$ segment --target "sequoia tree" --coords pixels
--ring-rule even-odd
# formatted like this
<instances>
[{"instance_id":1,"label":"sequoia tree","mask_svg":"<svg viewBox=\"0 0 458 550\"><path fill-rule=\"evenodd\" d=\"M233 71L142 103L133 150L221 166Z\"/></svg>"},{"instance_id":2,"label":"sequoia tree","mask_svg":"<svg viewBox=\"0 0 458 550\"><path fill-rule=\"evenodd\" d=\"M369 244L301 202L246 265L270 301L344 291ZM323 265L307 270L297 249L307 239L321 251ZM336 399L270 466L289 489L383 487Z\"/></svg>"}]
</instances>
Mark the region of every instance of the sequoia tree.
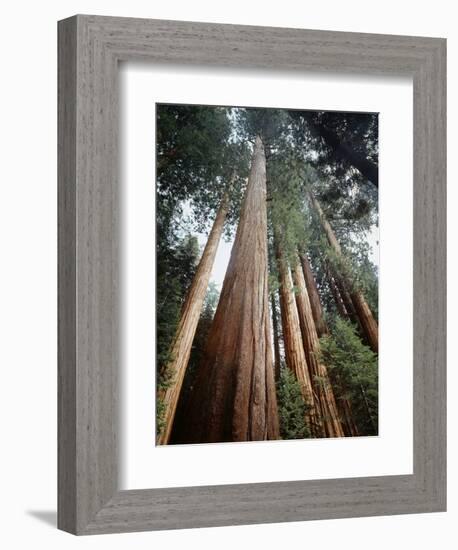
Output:
<instances>
[{"instance_id":1,"label":"sequoia tree","mask_svg":"<svg viewBox=\"0 0 458 550\"><path fill-rule=\"evenodd\" d=\"M296 112L274 109L179 106L158 107L157 188L157 339L158 375L157 442L161 444L199 443L376 434L377 430L377 356L378 342L378 269L372 244L378 222L378 200L373 169L377 163L377 115L371 114ZM222 232L229 239L235 238L221 291L216 271L211 273ZM199 243L205 233L209 236L199 261Z\"/></svg>"},{"instance_id":2,"label":"sequoia tree","mask_svg":"<svg viewBox=\"0 0 458 550\"><path fill-rule=\"evenodd\" d=\"M310 301L312 313L318 335L320 337L328 332L328 329L325 322L321 302L316 283L310 264L308 257L305 253L301 252L299 256L304 276L307 291Z\"/></svg>"},{"instance_id":3,"label":"sequoia tree","mask_svg":"<svg viewBox=\"0 0 458 550\"><path fill-rule=\"evenodd\" d=\"M188 434L190 443L278 439L279 435L278 416L275 389L272 343L269 310L265 156L262 141L258 135L255 142L251 168L236 234L216 313L209 333L202 362L199 367L193 391L190 397L188 412L189 427Z\"/></svg>"},{"instance_id":4,"label":"sequoia tree","mask_svg":"<svg viewBox=\"0 0 458 550\"><path fill-rule=\"evenodd\" d=\"M326 373L325 381L330 381L330 387L334 397L341 425L344 431L344 436L358 436L359 432L353 416L352 407L347 390L340 374L337 369L332 369ZM305 254L299 254L300 258L308 293L313 295L320 307L320 315L324 315L321 306L321 302L314 275L307 257ZM326 274L330 290L337 308L338 313L345 319L349 317L333 277L326 264ZM320 325L325 327L326 331L320 336L327 337L330 333L327 324L322 317L314 318L317 331ZM320 344L319 341L316 347L314 356L320 365L322 365ZM300 286L300 273L297 277ZM323 364L322 370L327 369ZM310 299L310 304L312 307L313 303Z\"/></svg>"},{"instance_id":5,"label":"sequoia tree","mask_svg":"<svg viewBox=\"0 0 458 550\"><path fill-rule=\"evenodd\" d=\"M311 305L305 282L304 275L299 261L297 260L292 271L294 284L296 291L295 295L301 332L313 389L316 399L319 403L321 412L321 419L326 437L340 437L344 436L334 395L331 385L326 366L319 361L320 353L320 349L318 335L313 317Z\"/></svg>"},{"instance_id":6,"label":"sequoia tree","mask_svg":"<svg viewBox=\"0 0 458 550\"><path fill-rule=\"evenodd\" d=\"M331 291L337 311L342 318L346 319L350 319L350 315L345 304L333 275L332 276L331 270L327 267L326 271L329 287Z\"/></svg>"},{"instance_id":7,"label":"sequoia tree","mask_svg":"<svg viewBox=\"0 0 458 550\"><path fill-rule=\"evenodd\" d=\"M352 180L355 181L355 169L363 183L369 182L373 185L374 189L378 189L378 118L376 113L368 113L321 111L290 111L290 115L295 126L296 138L310 150L315 151L312 160L316 167L325 169L327 173L336 175L341 185L345 185L346 176L353 172Z\"/></svg>"},{"instance_id":8,"label":"sequoia tree","mask_svg":"<svg viewBox=\"0 0 458 550\"><path fill-rule=\"evenodd\" d=\"M342 296L343 289L348 290L359 322L369 345L374 352L378 353L378 325L366 301L362 292L356 285L352 284L343 272L341 281L342 289L339 288ZM343 259L342 250L333 230L326 217L318 201L311 192L309 197L312 204L318 215L330 246L333 252L339 259Z\"/></svg>"},{"instance_id":9,"label":"sequoia tree","mask_svg":"<svg viewBox=\"0 0 458 550\"><path fill-rule=\"evenodd\" d=\"M331 322L331 334L320 339L321 359L329 366L330 374L336 373L337 375L334 380L334 387L340 395L345 395L351 404L351 408L348 412L347 426L351 435L377 435L378 429L378 357L361 340L354 326L337 315ZM352 434L352 424L354 430L359 430Z\"/></svg>"},{"instance_id":10,"label":"sequoia tree","mask_svg":"<svg viewBox=\"0 0 458 550\"><path fill-rule=\"evenodd\" d=\"M311 122L314 130L325 142L330 149L333 155L338 159L343 159L354 167L366 178L378 188L378 167L376 163L370 159L363 153L352 147L352 144L347 141L344 136L339 135L336 130L334 130L325 124L319 124Z\"/></svg>"},{"instance_id":11,"label":"sequoia tree","mask_svg":"<svg viewBox=\"0 0 458 550\"><path fill-rule=\"evenodd\" d=\"M227 193L223 198L194 277L182 308L178 326L170 350L170 359L164 367L162 379L168 381L164 388L159 388L158 397L161 403L162 415L162 429L157 436L157 444L167 444L169 441L179 397L186 369L189 359L193 340L201 312L219 242L221 237L228 208L228 198Z\"/></svg>"},{"instance_id":12,"label":"sequoia tree","mask_svg":"<svg viewBox=\"0 0 458 550\"><path fill-rule=\"evenodd\" d=\"M284 256L277 235L276 250L280 287L279 291L280 297L281 316L286 365L294 374L300 385L304 400L307 407L306 422L312 435L317 438L323 435L323 427L321 423L322 413L319 400L314 398L311 371L308 364L303 343L298 312L288 264Z\"/></svg>"}]
</instances>

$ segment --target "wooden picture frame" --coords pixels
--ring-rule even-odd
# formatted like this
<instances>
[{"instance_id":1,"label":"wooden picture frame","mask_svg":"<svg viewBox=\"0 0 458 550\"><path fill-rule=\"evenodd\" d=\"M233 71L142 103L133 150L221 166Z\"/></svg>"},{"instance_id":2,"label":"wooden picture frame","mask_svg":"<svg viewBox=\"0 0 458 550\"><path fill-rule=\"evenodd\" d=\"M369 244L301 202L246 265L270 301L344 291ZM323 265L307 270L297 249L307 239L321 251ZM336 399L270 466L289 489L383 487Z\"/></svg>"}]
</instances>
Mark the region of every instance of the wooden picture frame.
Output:
<instances>
[{"instance_id":1,"label":"wooden picture frame","mask_svg":"<svg viewBox=\"0 0 458 550\"><path fill-rule=\"evenodd\" d=\"M77 534L88 534L246 524L441 511L446 509L446 69L446 43L444 39L403 36L394 36L78 15L59 22L59 164L59 358L59 430L58 528ZM118 334L118 98L117 75L119 62L140 60L161 63L192 64L297 71L320 71L388 75L413 75L414 89L414 464L413 475L405 475L160 489L118 490L117 396Z\"/></svg>"}]
</instances>

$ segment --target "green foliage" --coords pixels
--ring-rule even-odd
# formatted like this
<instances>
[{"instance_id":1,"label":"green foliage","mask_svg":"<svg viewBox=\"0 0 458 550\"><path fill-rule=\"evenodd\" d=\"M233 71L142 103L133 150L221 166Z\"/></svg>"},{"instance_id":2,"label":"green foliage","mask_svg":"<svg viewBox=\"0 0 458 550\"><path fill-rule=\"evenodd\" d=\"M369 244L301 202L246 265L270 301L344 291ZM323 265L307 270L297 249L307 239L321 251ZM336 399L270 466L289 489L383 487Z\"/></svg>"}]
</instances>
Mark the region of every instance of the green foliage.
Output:
<instances>
[{"instance_id":1,"label":"green foliage","mask_svg":"<svg viewBox=\"0 0 458 550\"><path fill-rule=\"evenodd\" d=\"M360 339L354 326L350 323L336 316L331 326L331 335L322 337L320 341L321 347L321 358L327 366L336 395L341 398L346 396L351 402L353 416L361 435L377 435L378 431L378 358Z\"/></svg>"},{"instance_id":2,"label":"green foliage","mask_svg":"<svg viewBox=\"0 0 458 550\"><path fill-rule=\"evenodd\" d=\"M164 104L157 107L157 190L160 195L165 194L173 201L185 200L195 193L199 193L221 173L221 164L226 142L230 135L230 123L228 117L227 109L223 108Z\"/></svg>"},{"instance_id":3,"label":"green foliage","mask_svg":"<svg viewBox=\"0 0 458 550\"><path fill-rule=\"evenodd\" d=\"M186 388L192 386L195 371L202 358L208 334L211 326L218 302L220 293L217 285L212 280L209 284L203 306L201 315L197 327L191 350L191 354L186 375L187 379L185 385Z\"/></svg>"},{"instance_id":4,"label":"green foliage","mask_svg":"<svg viewBox=\"0 0 458 550\"><path fill-rule=\"evenodd\" d=\"M261 137L265 148L267 158L277 148L288 132L289 116L285 110L279 109L251 108L246 108L242 109L238 109L236 114L237 132L247 140L253 142L258 134Z\"/></svg>"},{"instance_id":5,"label":"green foliage","mask_svg":"<svg viewBox=\"0 0 458 550\"><path fill-rule=\"evenodd\" d=\"M360 340L354 327L338 318L334 322L335 307L326 272L331 267L341 274L355 287L362 290L374 314L378 308L378 271L372 261L368 234L378 222L378 198L375 190L347 160L332 150L316 129L317 124L323 124L371 162L377 162L377 116L361 114L313 112L291 112L274 109L254 109L176 105L159 105L157 111L157 197L156 206L157 228L157 331L158 387L164 389L174 381L166 366L170 359L169 351L185 296L194 275L199 255L198 239L192 234L208 232L225 191L230 193L229 212L225 226L225 237L231 237L237 224L249 169L253 142L257 134L263 138L267 161L267 189L269 253L269 290L274 297L279 287L274 247L274 229L284 257L291 264L296 261L298 248L309 257L327 318L331 319L332 335L323 340L323 356L329 367L340 394L350 396L361 433L369 434L377 432L377 358ZM282 438L286 439L311 437L304 422L306 409L297 380L288 369L283 368L277 390L279 401ZM201 360L219 296L218 289L210 286L198 325L184 382L177 417L183 414L183 403L192 388L196 366ZM342 248L345 257L338 257L330 249L320 223L307 201L308 189L318 198ZM158 429L162 426L163 403L158 402Z\"/></svg>"},{"instance_id":6,"label":"green foliage","mask_svg":"<svg viewBox=\"0 0 458 550\"><path fill-rule=\"evenodd\" d=\"M270 268L273 270L269 273L268 278L268 283L269 295L275 294L277 293L279 288L280 288L280 285L278 277L277 270L273 271L274 268Z\"/></svg>"},{"instance_id":7,"label":"green foliage","mask_svg":"<svg viewBox=\"0 0 458 550\"><path fill-rule=\"evenodd\" d=\"M279 380L277 384L277 396L280 426L280 432L282 439L301 439L310 437L310 432L308 427L305 422L305 416L307 412L307 407L302 395L300 385L296 378L290 369L286 368L282 368Z\"/></svg>"},{"instance_id":8,"label":"green foliage","mask_svg":"<svg viewBox=\"0 0 458 550\"><path fill-rule=\"evenodd\" d=\"M165 427L165 414L166 408L164 402L158 396L156 406L156 436L159 436L162 432Z\"/></svg>"},{"instance_id":9,"label":"green foliage","mask_svg":"<svg viewBox=\"0 0 458 550\"><path fill-rule=\"evenodd\" d=\"M377 217L378 194L376 187L366 180L357 169L355 169L344 152L346 147L374 164L378 164L378 115L373 113L338 112L326 111L290 111L292 134L297 145L301 148L306 159L311 163L322 182L322 202L333 205L336 215L356 221L358 218ZM336 137L338 145L332 146L324 137L324 133L330 133Z\"/></svg>"},{"instance_id":10,"label":"green foliage","mask_svg":"<svg viewBox=\"0 0 458 550\"><path fill-rule=\"evenodd\" d=\"M217 286L214 282L210 282L206 295L202 311L196 330L191 350L191 354L185 374L176 413L171 443L179 443L187 440L183 431L186 424L186 411L188 400L195 382L198 366L202 359L204 352L208 334L210 329L219 299L219 290ZM158 416L162 413L158 408ZM161 421L159 416L157 423Z\"/></svg>"},{"instance_id":11,"label":"green foliage","mask_svg":"<svg viewBox=\"0 0 458 550\"><path fill-rule=\"evenodd\" d=\"M167 366L173 358L170 352L170 348L179 322L181 309L195 272L200 254L197 238L191 235L186 235L183 239L179 240L174 247L162 248L164 243L157 243L162 250L157 259L156 316L156 371L157 375L156 434L160 433L164 426L165 405L160 398L160 393L170 387L174 380L173 374Z\"/></svg>"},{"instance_id":12,"label":"green foliage","mask_svg":"<svg viewBox=\"0 0 458 550\"><path fill-rule=\"evenodd\" d=\"M378 269L369 257L370 250L369 243L364 239L364 233L358 237L359 241L350 242L348 238L342 247L343 255L336 254L329 246L327 242L315 243L315 248L314 253L318 259L318 263L322 265L319 269L324 270L328 267L332 273L340 274L345 279L348 291L361 291L364 295L369 306L375 318L378 319ZM324 273L320 275L322 279L326 276Z\"/></svg>"},{"instance_id":13,"label":"green foliage","mask_svg":"<svg viewBox=\"0 0 458 550\"><path fill-rule=\"evenodd\" d=\"M163 247L163 243L158 243L157 282L157 363L159 376L159 385L169 383L165 368L170 359L170 347L179 319L180 311L188 289L193 279L199 256L199 247L196 237L187 235L184 239L180 240L172 247Z\"/></svg>"},{"instance_id":14,"label":"green foliage","mask_svg":"<svg viewBox=\"0 0 458 550\"><path fill-rule=\"evenodd\" d=\"M374 239L368 240L369 231L367 227L353 223L350 218L331 220L331 226L341 247L343 255L339 255L330 247L317 214L314 209L307 205L304 221L308 238L306 242L306 251L311 260L322 301L328 313L336 313L333 295L329 289L328 270L344 277L347 282L348 290L360 290L364 295L375 318L378 318L378 269L371 259L373 243ZM322 203L320 197L320 203L328 220L333 217L334 208L332 204L328 205ZM305 188L311 188L313 184L308 183Z\"/></svg>"},{"instance_id":15,"label":"green foliage","mask_svg":"<svg viewBox=\"0 0 458 550\"><path fill-rule=\"evenodd\" d=\"M248 144L234 139L233 129L234 109L222 107L179 105L164 104L157 107L157 180L156 178L158 236L165 238L181 223L184 209L188 211L196 229L200 232L205 232L215 215L225 191L230 190L231 197L227 229L237 220L240 205L241 191L248 173L250 154Z\"/></svg>"},{"instance_id":16,"label":"green foliage","mask_svg":"<svg viewBox=\"0 0 458 550\"><path fill-rule=\"evenodd\" d=\"M355 248L348 253L351 262L353 266L353 277L355 286L362 291L369 306L376 320L378 319L378 269L369 258L369 247L367 241L361 241L359 248Z\"/></svg>"},{"instance_id":17,"label":"green foliage","mask_svg":"<svg viewBox=\"0 0 458 550\"><path fill-rule=\"evenodd\" d=\"M296 259L298 244L305 244L308 240L307 226L305 222L305 199L302 187L304 168L302 161L296 157L293 151L283 151L283 155L273 157L269 165L268 171L269 193L271 197L269 204L269 215L272 226L276 231L275 239L279 241L284 256L288 259Z\"/></svg>"}]
</instances>

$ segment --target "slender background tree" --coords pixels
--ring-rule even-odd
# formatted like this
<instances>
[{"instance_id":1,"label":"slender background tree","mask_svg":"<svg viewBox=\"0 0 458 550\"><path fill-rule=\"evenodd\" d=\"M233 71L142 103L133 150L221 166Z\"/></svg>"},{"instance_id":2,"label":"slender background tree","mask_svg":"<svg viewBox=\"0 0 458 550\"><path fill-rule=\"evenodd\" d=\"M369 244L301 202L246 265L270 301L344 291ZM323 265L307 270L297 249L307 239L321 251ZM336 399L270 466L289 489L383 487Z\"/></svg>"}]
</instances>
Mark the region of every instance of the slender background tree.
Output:
<instances>
[{"instance_id":1,"label":"slender background tree","mask_svg":"<svg viewBox=\"0 0 458 550\"><path fill-rule=\"evenodd\" d=\"M161 444L261 440L265 439L373 435L378 433L378 273L375 254L378 219L378 121L377 114L170 105L159 105L157 112L157 412L157 442ZM211 280L218 248L222 238L234 243L221 291Z\"/></svg>"}]
</instances>

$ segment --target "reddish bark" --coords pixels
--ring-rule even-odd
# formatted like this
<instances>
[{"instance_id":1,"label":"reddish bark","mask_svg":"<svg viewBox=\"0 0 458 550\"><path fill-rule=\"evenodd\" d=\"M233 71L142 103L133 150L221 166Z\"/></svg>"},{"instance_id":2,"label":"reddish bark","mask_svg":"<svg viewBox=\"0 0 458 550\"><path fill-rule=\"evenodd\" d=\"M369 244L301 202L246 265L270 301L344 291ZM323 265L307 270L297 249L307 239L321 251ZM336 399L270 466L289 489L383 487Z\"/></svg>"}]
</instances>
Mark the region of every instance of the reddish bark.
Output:
<instances>
[{"instance_id":1,"label":"reddish bark","mask_svg":"<svg viewBox=\"0 0 458 550\"><path fill-rule=\"evenodd\" d=\"M358 436L359 434L358 429L353 419L351 403L346 395L346 391L343 385L341 378L335 371L331 371L329 377L334 393L340 420L344 431L345 436ZM351 320L347 310L333 276L328 266L326 266L326 274L331 291L338 311L341 317Z\"/></svg>"},{"instance_id":2,"label":"reddish bark","mask_svg":"<svg viewBox=\"0 0 458 550\"><path fill-rule=\"evenodd\" d=\"M328 333L328 328L324 319L324 317L320 297L314 276L307 256L304 252L299 255L304 275L305 282L312 310L313 317L318 335L320 337Z\"/></svg>"},{"instance_id":3,"label":"reddish bark","mask_svg":"<svg viewBox=\"0 0 458 550\"><path fill-rule=\"evenodd\" d=\"M346 319L350 318L347 310L336 283L332 275L328 269L327 272L327 277L330 289L339 314L342 318Z\"/></svg>"},{"instance_id":4,"label":"reddish bark","mask_svg":"<svg viewBox=\"0 0 458 550\"><path fill-rule=\"evenodd\" d=\"M299 317L291 280L290 270L286 260L283 255L277 238L276 247L276 252L280 286L279 290L283 337L286 365L294 374L299 383L304 400L308 408L305 420L313 437L321 437L325 434L321 421L320 401L315 397L309 367L305 353L300 326Z\"/></svg>"},{"instance_id":5,"label":"reddish bark","mask_svg":"<svg viewBox=\"0 0 458 550\"><path fill-rule=\"evenodd\" d=\"M189 416L188 442L215 442L278 439L279 432L272 351L268 290L268 273L265 154L261 139L257 137L255 145L251 169L235 239L219 302L209 334L203 360L199 367L188 410Z\"/></svg>"},{"instance_id":6,"label":"reddish bark","mask_svg":"<svg viewBox=\"0 0 458 550\"><path fill-rule=\"evenodd\" d=\"M357 289L351 292L350 295L367 341L372 350L376 353L378 353L378 322L375 320L362 292Z\"/></svg>"},{"instance_id":7,"label":"reddish bark","mask_svg":"<svg viewBox=\"0 0 458 550\"><path fill-rule=\"evenodd\" d=\"M337 398L337 405L340 412L342 423L344 430L345 436L350 437L354 437L359 435L359 432L356 423L354 422L350 400L346 396L342 396ZM339 385L341 382L339 379Z\"/></svg>"},{"instance_id":8,"label":"reddish bark","mask_svg":"<svg viewBox=\"0 0 458 550\"><path fill-rule=\"evenodd\" d=\"M346 284L342 276L340 276L336 273L333 277L339 296L343 303L347 314L347 319L351 321L354 324L361 328L361 331L365 334L360 323L350 294L347 289Z\"/></svg>"},{"instance_id":9,"label":"reddish bark","mask_svg":"<svg viewBox=\"0 0 458 550\"><path fill-rule=\"evenodd\" d=\"M343 437L344 433L339 416L334 394L328 374L326 366L319 361L320 353L320 348L318 336L312 312L311 304L305 282L303 271L298 260L293 269L293 281L296 288L295 295L302 338L314 392L315 400L318 401L321 414L321 421L324 431L325 437Z\"/></svg>"},{"instance_id":10,"label":"reddish bark","mask_svg":"<svg viewBox=\"0 0 458 550\"><path fill-rule=\"evenodd\" d=\"M221 237L228 209L228 198L225 194L216 216L205 247L194 277L182 308L179 323L170 350L171 359L165 367L167 375L171 377L171 383L168 388L158 393L158 397L165 406L164 421L164 428L157 437L157 445L163 445L169 442L181 389L190 355L192 344L201 312L217 250Z\"/></svg>"},{"instance_id":11,"label":"reddish bark","mask_svg":"<svg viewBox=\"0 0 458 550\"><path fill-rule=\"evenodd\" d=\"M363 293L352 285L345 274L340 274L341 278L339 289L342 297L342 291L348 288L349 295L365 337L369 345L374 352L378 354L378 325L364 297ZM309 197L318 215L330 246L336 255L342 257L343 255L340 245L331 226L327 220L317 199L310 193ZM336 277L336 283L339 283L339 277Z\"/></svg>"}]
</instances>

